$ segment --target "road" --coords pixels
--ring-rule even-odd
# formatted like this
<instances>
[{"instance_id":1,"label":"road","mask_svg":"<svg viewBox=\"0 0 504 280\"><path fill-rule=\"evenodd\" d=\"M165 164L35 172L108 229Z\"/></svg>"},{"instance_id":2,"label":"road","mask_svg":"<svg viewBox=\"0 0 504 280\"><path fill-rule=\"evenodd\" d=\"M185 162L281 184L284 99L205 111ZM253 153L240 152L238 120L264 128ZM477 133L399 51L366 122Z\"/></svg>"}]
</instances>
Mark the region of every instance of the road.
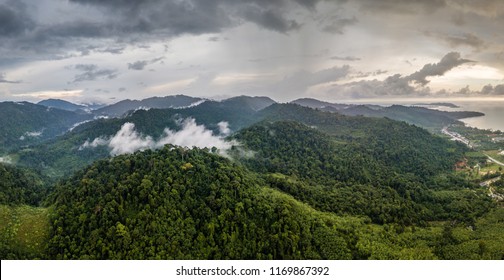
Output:
<instances>
[{"instance_id":1,"label":"road","mask_svg":"<svg viewBox=\"0 0 504 280\"><path fill-rule=\"evenodd\" d=\"M485 154L488 158L489 159L493 162L499 165L504 166L504 163L500 162L486 154Z\"/></svg>"}]
</instances>

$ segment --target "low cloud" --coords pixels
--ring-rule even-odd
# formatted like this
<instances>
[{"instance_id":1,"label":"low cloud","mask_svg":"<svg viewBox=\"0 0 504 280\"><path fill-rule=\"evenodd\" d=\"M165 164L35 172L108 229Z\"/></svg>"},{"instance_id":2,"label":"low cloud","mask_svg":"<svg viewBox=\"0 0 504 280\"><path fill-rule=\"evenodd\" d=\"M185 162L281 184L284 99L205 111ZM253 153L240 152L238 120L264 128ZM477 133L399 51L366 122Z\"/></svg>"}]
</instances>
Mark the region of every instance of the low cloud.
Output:
<instances>
[{"instance_id":1,"label":"low cloud","mask_svg":"<svg viewBox=\"0 0 504 280\"><path fill-rule=\"evenodd\" d=\"M181 130L177 131L173 131L167 128L164 131L162 136L157 140L150 136L145 136L135 130L135 125L128 122L122 125L121 129L113 136L109 138L103 137L96 138L91 142L88 140L78 148L80 150L90 148L95 148L99 146L107 146L111 149L110 154L114 156L124 154L130 154L139 151L150 149L157 149L169 144L185 147L211 148L213 147L217 148L220 154L225 155L227 150L238 143L231 141L227 141L223 138L231 132L228 127L228 123L223 121L218 124L220 135L215 135L203 125L198 125L193 118L189 118L181 122Z\"/></svg>"},{"instance_id":2,"label":"low cloud","mask_svg":"<svg viewBox=\"0 0 504 280\"><path fill-rule=\"evenodd\" d=\"M165 58L163 57L159 57L161 58L157 58L150 60L145 60L137 61L132 63L128 63L128 69L133 70L142 70L147 66L151 64L153 64Z\"/></svg>"},{"instance_id":3,"label":"low cloud","mask_svg":"<svg viewBox=\"0 0 504 280\"><path fill-rule=\"evenodd\" d=\"M108 69L99 69L97 65L91 64L78 64L73 67L73 69L77 70L82 72L79 74L75 75L73 82L74 83L86 81L93 81L99 79L112 79L116 78L118 74L116 70Z\"/></svg>"}]
</instances>

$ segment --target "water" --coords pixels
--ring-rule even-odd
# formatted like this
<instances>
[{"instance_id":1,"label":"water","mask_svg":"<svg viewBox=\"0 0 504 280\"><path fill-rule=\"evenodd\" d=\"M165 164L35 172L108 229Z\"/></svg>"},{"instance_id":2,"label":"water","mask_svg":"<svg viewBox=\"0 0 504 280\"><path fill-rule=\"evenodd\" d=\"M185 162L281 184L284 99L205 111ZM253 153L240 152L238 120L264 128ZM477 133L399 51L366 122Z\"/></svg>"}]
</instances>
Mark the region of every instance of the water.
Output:
<instances>
[{"instance_id":1,"label":"water","mask_svg":"<svg viewBox=\"0 0 504 280\"><path fill-rule=\"evenodd\" d=\"M466 101L462 102L453 102L457 105L461 107L456 110L475 111L482 112L486 116L470 118L462 119L460 120L467 124L466 125L477 128L484 129L499 130L504 131L504 101L475 101L469 102Z\"/></svg>"},{"instance_id":2,"label":"water","mask_svg":"<svg viewBox=\"0 0 504 280\"><path fill-rule=\"evenodd\" d=\"M389 106L393 104L397 104L409 106L420 103L446 102L455 104L461 108L453 108L441 106L422 106L432 109L444 111L475 111L484 113L485 116L471 118L461 119L466 125L482 129L487 129L504 131L504 99L492 100L456 100L442 99L432 100L434 99L426 100L418 99L413 101L409 100L388 101L386 100L378 102L374 101L361 102L351 101L347 102L350 104L373 104L385 106Z\"/></svg>"}]
</instances>

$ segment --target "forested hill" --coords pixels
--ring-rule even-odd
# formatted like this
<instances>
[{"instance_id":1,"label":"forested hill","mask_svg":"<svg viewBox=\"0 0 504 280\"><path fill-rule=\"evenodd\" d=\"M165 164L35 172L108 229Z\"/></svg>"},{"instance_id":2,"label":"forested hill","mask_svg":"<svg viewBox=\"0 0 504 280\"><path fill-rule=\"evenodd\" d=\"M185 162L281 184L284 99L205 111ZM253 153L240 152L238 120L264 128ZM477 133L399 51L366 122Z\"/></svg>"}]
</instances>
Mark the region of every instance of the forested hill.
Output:
<instances>
[{"instance_id":1,"label":"forested hill","mask_svg":"<svg viewBox=\"0 0 504 280\"><path fill-rule=\"evenodd\" d=\"M380 117L384 117L400 121L404 121L424 128L436 133L440 133L441 128L447 125L454 124L461 124L459 119L471 117L483 116L485 114L478 112L463 111L455 112L449 112L414 106L408 106L396 105L388 106L366 105L358 105L331 103L312 99L305 99L292 100L292 103L307 107L314 108L330 112L337 112L341 114L352 116ZM454 104L438 103L432 105L449 105L453 108Z\"/></svg>"},{"instance_id":2,"label":"forested hill","mask_svg":"<svg viewBox=\"0 0 504 280\"><path fill-rule=\"evenodd\" d=\"M251 173L223 158L198 149L187 150L169 146L157 152L149 151L98 162L69 179L57 187L57 195L54 200L55 213L53 223L55 229L50 240L48 253L50 258L79 259L278 259L359 258L361 253L356 246L358 238L356 229L363 225L363 220L356 218L342 218L318 212L277 191L267 188Z\"/></svg>"},{"instance_id":3,"label":"forested hill","mask_svg":"<svg viewBox=\"0 0 504 280\"><path fill-rule=\"evenodd\" d=\"M18 168L13 166L0 163L0 205L4 204L13 205L19 205L23 204L27 205L38 206L49 192L50 188L45 182L41 175L30 170Z\"/></svg>"},{"instance_id":4,"label":"forested hill","mask_svg":"<svg viewBox=\"0 0 504 280\"><path fill-rule=\"evenodd\" d=\"M244 165L265 177L272 186L287 193L319 210L333 212L337 214L366 215L375 223L420 224L448 216L469 221L481 215L485 210L470 207L465 210L459 209L456 214L440 200L436 198L436 190L451 188L461 190L473 187L454 176L444 177L451 173L455 162L461 158L465 149L461 146L433 136L416 127L405 125L406 133L397 135L404 141L387 144L390 139L383 135L368 139L362 138L357 141L340 139L294 121L285 121L269 122L265 121L240 131L234 136L243 146L232 151ZM485 196L473 196L462 190L458 199L469 204L473 201L485 201ZM427 145L424 155L416 148ZM414 156L409 160L399 160L409 154ZM380 144L367 148L373 140ZM250 153L243 154L243 148ZM473 203L481 206L481 202ZM440 180L439 175L445 179Z\"/></svg>"},{"instance_id":5,"label":"forested hill","mask_svg":"<svg viewBox=\"0 0 504 280\"><path fill-rule=\"evenodd\" d=\"M26 179L30 173L21 173L8 167L3 177L5 198L0 207L0 258L94 259L374 259L499 258L504 257L501 239L490 237L504 227L498 219L504 214L494 209L495 205L482 188L453 171L453 165L466 151L465 147L433 135L418 127L384 118L351 117L312 109L291 104L274 104L260 111L249 108L239 117L240 108L224 103L205 102L199 106L186 109L140 110L123 119L99 120L85 124L53 142L19 151L20 163L32 163L43 171L81 169L71 175L56 174L61 180L50 195L45 197L46 208L28 208L18 203L38 205L27 200L14 200L32 192L22 187L37 181ZM180 129L180 119L193 117L215 133L226 116L238 116L229 120L236 132L226 139L218 138L233 145L224 158L212 149L185 148L168 144L156 149L111 157L108 145L92 147L93 138L116 134L126 121L134 123L141 134L136 140L162 132L164 128ZM477 227L471 234L465 229ZM89 147L80 149L86 140Z\"/></svg>"},{"instance_id":6,"label":"forested hill","mask_svg":"<svg viewBox=\"0 0 504 280\"><path fill-rule=\"evenodd\" d=\"M54 108L47 108L47 107L26 102L14 103L16 102L0 102L0 153L7 152L14 148L27 145L39 143L64 133L70 129L75 124L92 118L92 116L87 114L81 114Z\"/></svg>"}]
</instances>

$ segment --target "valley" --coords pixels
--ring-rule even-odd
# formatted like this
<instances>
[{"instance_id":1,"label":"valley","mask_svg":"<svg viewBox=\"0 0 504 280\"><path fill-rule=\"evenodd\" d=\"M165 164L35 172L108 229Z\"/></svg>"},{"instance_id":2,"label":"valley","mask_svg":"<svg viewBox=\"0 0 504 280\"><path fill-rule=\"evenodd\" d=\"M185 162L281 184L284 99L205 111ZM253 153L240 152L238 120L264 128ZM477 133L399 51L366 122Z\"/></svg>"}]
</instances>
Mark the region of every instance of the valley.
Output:
<instances>
[{"instance_id":1,"label":"valley","mask_svg":"<svg viewBox=\"0 0 504 280\"><path fill-rule=\"evenodd\" d=\"M265 97L240 96L220 101L178 96L136 101L129 100L90 110L53 100L46 109L40 105L0 104L16 108L25 118L24 106L40 112L32 126L17 130L2 121L2 155L0 183L1 259L406 259L501 259L504 255L502 231L504 227L504 209L497 197L504 191L501 169L488 162L484 152L499 162L499 143L484 139L482 131L465 129L458 119L479 114L475 112L444 112L419 107L393 106L389 107L337 104L305 99L283 104ZM66 123L59 122L58 131L25 143L18 139L28 131L50 131L53 112L75 117ZM476 143L473 147L448 139L440 130L449 126L449 131ZM488 179L488 186L479 184Z\"/></svg>"}]
</instances>

